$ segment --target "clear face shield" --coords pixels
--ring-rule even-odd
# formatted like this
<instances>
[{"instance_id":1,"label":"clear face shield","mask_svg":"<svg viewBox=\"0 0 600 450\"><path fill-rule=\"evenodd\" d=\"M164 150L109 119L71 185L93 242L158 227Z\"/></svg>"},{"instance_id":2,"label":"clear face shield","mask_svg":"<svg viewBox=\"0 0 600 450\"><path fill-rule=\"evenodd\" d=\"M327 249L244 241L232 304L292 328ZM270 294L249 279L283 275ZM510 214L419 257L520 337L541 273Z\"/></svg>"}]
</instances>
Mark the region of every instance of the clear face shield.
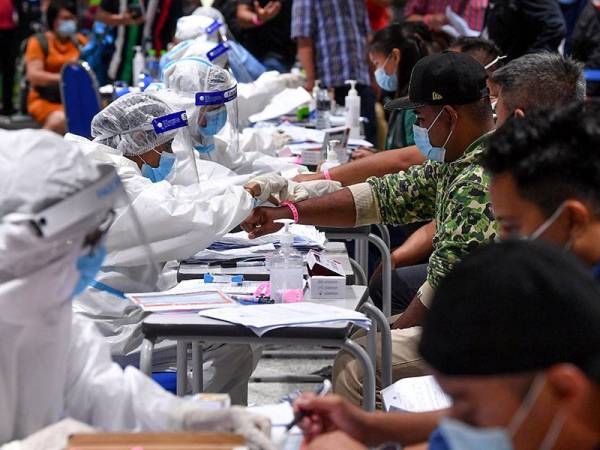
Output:
<instances>
[{"instance_id":1,"label":"clear face shield","mask_svg":"<svg viewBox=\"0 0 600 450\"><path fill-rule=\"evenodd\" d=\"M190 125L194 142L194 149L200 154L201 158L212 160L214 152L218 151L237 152L239 144L238 139L238 116L237 93L237 84L225 90L210 92L196 92L195 97L195 108L194 113L190 120Z\"/></svg>"},{"instance_id":2,"label":"clear face shield","mask_svg":"<svg viewBox=\"0 0 600 450\"><path fill-rule=\"evenodd\" d=\"M96 283L102 278L102 271L111 266L122 265L126 263L129 252L136 252L140 268L136 281L150 290L155 290L160 271L148 242L143 228L114 167L109 165L98 165L100 177L91 185L71 196L35 214L12 213L4 217L1 224L19 225L26 224L30 226L33 233L40 241L29 247L23 247L23 251L16 258L16 262L24 267L31 266L35 258L44 258L43 263L48 263L69 253L70 247L78 256L76 267L79 272L79 280L73 292L75 296L88 286Z\"/></svg>"}]
</instances>

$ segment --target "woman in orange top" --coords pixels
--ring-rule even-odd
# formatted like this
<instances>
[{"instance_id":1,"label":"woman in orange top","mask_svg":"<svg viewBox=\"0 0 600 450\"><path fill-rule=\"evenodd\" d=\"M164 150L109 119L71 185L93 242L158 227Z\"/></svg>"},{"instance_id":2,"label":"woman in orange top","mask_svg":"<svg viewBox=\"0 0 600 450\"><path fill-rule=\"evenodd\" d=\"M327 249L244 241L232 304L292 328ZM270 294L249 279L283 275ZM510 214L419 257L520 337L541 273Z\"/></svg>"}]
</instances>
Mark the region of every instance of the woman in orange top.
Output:
<instances>
[{"instance_id":1,"label":"woman in orange top","mask_svg":"<svg viewBox=\"0 0 600 450\"><path fill-rule=\"evenodd\" d=\"M80 54L79 47L85 43L85 38L77 32L76 11L76 4L71 0L52 0L49 5L46 14L47 23L50 30L44 33L45 47L38 36L34 35L29 39L25 56L27 72L27 77L32 86L28 98L28 111L37 122L47 129L63 134L66 130L66 121L59 90L60 74L63 65L70 61L78 59Z\"/></svg>"}]
</instances>

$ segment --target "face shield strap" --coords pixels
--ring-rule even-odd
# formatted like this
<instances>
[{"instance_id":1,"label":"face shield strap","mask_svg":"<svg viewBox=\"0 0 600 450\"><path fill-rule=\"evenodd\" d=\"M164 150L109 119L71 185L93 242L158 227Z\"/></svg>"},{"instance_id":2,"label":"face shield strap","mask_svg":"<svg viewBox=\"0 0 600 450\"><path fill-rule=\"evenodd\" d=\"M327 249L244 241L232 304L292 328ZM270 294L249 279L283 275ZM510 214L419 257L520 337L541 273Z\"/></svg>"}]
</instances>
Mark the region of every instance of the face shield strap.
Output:
<instances>
[{"instance_id":1,"label":"face shield strap","mask_svg":"<svg viewBox=\"0 0 600 450\"><path fill-rule=\"evenodd\" d=\"M225 104L234 100L237 98L237 86L224 91L210 92L197 92L195 98L195 106L209 106Z\"/></svg>"},{"instance_id":2,"label":"face shield strap","mask_svg":"<svg viewBox=\"0 0 600 450\"><path fill-rule=\"evenodd\" d=\"M25 220L30 221L41 237L50 238L59 234L70 227L94 215L112 209L118 196L125 195L121 180L113 167L108 165L100 165L99 169L102 175L99 180L76 194L38 213L25 215L17 214L5 216L6 221L16 222Z\"/></svg>"},{"instance_id":3,"label":"face shield strap","mask_svg":"<svg viewBox=\"0 0 600 450\"><path fill-rule=\"evenodd\" d=\"M221 43L212 49L207 53L207 57L211 63L219 57L230 50L230 46L229 45L225 43Z\"/></svg>"},{"instance_id":4,"label":"face shield strap","mask_svg":"<svg viewBox=\"0 0 600 450\"><path fill-rule=\"evenodd\" d=\"M499 62L507 58L507 55L502 55L504 56L499 56L497 57L492 61L486 65L484 67L485 70L488 70Z\"/></svg>"},{"instance_id":5,"label":"face shield strap","mask_svg":"<svg viewBox=\"0 0 600 450\"><path fill-rule=\"evenodd\" d=\"M187 113L184 111L180 111L170 114L157 118L152 121L152 126L156 134L159 135L172 130L177 129L188 126Z\"/></svg>"}]
</instances>

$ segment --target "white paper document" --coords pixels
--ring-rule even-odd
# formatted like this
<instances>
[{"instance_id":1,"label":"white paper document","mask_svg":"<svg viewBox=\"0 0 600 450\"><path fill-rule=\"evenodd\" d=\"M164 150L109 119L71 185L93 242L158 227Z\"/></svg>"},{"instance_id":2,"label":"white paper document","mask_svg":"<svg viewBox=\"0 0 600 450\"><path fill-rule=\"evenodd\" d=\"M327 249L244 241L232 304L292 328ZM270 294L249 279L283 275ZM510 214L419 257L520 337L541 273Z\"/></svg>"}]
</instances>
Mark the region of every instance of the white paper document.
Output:
<instances>
[{"instance_id":1,"label":"white paper document","mask_svg":"<svg viewBox=\"0 0 600 450\"><path fill-rule=\"evenodd\" d=\"M450 407L452 403L450 397L444 393L432 375L422 377L406 378L398 381L385 389L381 391L384 408L388 411L421 412L433 411Z\"/></svg>"},{"instance_id":2,"label":"white paper document","mask_svg":"<svg viewBox=\"0 0 600 450\"><path fill-rule=\"evenodd\" d=\"M274 329L293 326L343 324L351 323L368 330L372 322L363 314L358 312L329 305L306 302L299 303L257 305L253 305L236 308L229 308L215 309L198 312L201 316L245 326L249 328L256 334L260 336Z\"/></svg>"},{"instance_id":3,"label":"white paper document","mask_svg":"<svg viewBox=\"0 0 600 450\"><path fill-rule=\"evenodd\" d=\"M264 121L274 120L284 115L294 113L300 107L310 102L312 98L311 94L307 92L304 88L301 87L294 89L288 88L273 97L268 105L261 112L254 114L249 117L250 122L254 123Z\"/></svg>"}]
</instances>

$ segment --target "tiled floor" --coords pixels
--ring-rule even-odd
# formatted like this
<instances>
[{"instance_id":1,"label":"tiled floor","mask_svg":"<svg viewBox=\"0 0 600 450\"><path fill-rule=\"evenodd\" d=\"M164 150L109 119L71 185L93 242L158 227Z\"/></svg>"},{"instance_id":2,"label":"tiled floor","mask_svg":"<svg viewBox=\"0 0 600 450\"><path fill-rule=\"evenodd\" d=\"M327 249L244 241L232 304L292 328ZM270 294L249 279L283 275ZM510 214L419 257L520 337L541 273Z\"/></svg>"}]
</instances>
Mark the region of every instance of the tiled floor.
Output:
<instances>
[{"instance_id":1,"label":"tiled floor","mask_svg":"<svg viewBox=\"0 0 600 450\"><path fill-rule=\"evenodd\" d=\"M277 359L262 357L253 375L254 378L291 375L295 376L302 375L308 375L325 367L332 365L334 359L312 358ZM285 396L296 390L307 391L316 389L319 383L275 382L251 382L249 386L248 405L260 405L276 403ZM314 347L294 347L287 350L295 353L303 351L319 351L319 349ZM277 350L284 353L286 348L281 348Z\"/></svg>"}]
</instances>

